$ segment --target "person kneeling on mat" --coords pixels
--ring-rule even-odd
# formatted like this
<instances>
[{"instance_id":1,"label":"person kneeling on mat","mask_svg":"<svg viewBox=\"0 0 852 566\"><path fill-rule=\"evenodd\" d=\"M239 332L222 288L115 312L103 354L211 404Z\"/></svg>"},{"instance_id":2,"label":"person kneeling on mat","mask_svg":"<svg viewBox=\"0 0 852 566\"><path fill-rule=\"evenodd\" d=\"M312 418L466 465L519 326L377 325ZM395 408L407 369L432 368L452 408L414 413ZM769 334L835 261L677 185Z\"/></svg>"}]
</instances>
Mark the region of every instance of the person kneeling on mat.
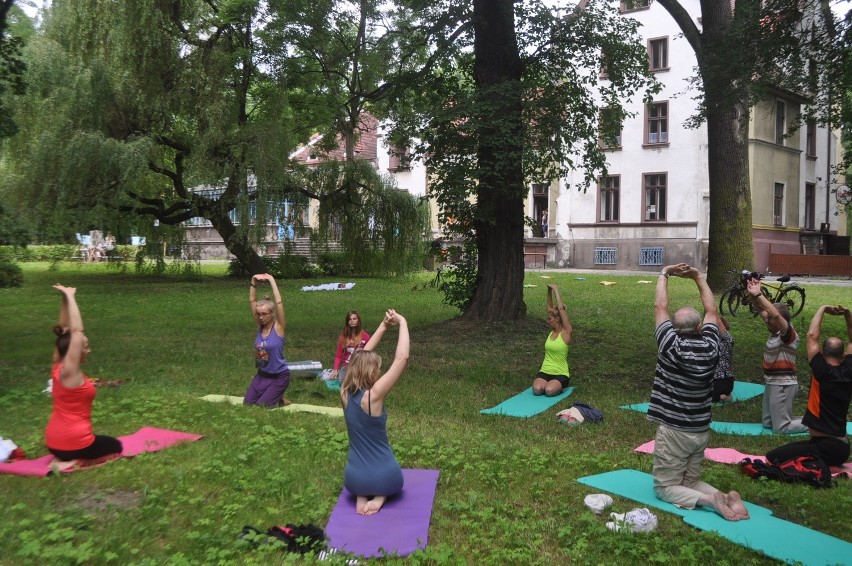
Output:
<instances>
[{"instance_id":1,"label":"person kneeling on mat","mask_svg":"<svg viewBox=\"0 0 852 566\"><path fill-rule=\"evenodd\" d=\"M808 429L811 439L787 444L767 453L767 460L775 465L804 456L817 456L830 466L842 466L850 456L850 447L846 432L846 419L852 398L852 313L847 307L822 305L813 318L807 334L807 354L812 373L812 378L807 409L802 422ZM825 313L845 317L849 342L844 350L843 342L837 337L827 338L820 349L819 341L821 325Z\"/></svg>"},{"instance_id":2,"label":"person kneeling on mat","mask_svg":"<svg viewBox=\"0 0 852 566\"><path fill-rule=\"evenodd\" d=\"M660 499L686 509L693 509L698 505L710 507L727 520L734 521L750 518L748 512L738 493L733 491L726 494L700 480L701 466L708 441L711 418L711 397L712 383L719 356L719 324L714 297L706 281L696 268L681 263L664 267L657 281L655 306L656 336L658 352L651 398L647 418L659 425L655 439L654 460L652 472L655 494ZM670 319L669 310L668 282L670 275L695 280L705 313L704 320L694 307L681 307Z\"/></svg>"},{"instance_id":3,"label":"person kneeling on mat","mask_svg":"<svg viewBox=\"0 0 852 566\"><path fill-rule=\"evenodd\" d=\"M75 464L84 465L119 456L123 449L121 441L113 437L93 434L92 425L92 407L96 392L95 386L81 370L81 365L85 363L90 352L89 342L84 332L81 314L75 298L76 289L57 284L53 287L63 294L59 324L54 327L54 332L57 336L53 357L52 378L53 410L45 431L45 441L49 451L59 460L66 463L62 467L69 467Z\"/></svg>"},{"instance_id":4,"label":"person kneeling on mat","mask_svg":"<svg viewBox=\"0 0 852 566\"><path fill-rule=\"evenodd\" d=\"M570 376L568 362L568 352L572 337L573 327L568 319L565 306L560 297L558 289L555 284L549 284L547 295L547 321L551 328L545 343L545 356L540 369L534 380L532 387L534 395L556 396L569 386Z\"/></svg>"},{"instance_id":5,"label":"person kneeling on mat","mask_svg":"<svg viewBox=\"0 0 852 566\"><path fill-rule=\"evenodd\" d=\"M408 362L410 346L409 333L406 319L393 310L388 310L383 321L363 350L354 351L341 387L341 396L349 438L349 449L344 474L344 487L356 497L356 513L368 516L379 511L387 498L401 491L404 481L401 469L389 444L387 433L387 413L383 401L400 378ZM399 333L394 360L387 372L381 375L381 357L373 351L378 345L387 329L393 325L399 325Z\"/></svg>"}]
</instances>

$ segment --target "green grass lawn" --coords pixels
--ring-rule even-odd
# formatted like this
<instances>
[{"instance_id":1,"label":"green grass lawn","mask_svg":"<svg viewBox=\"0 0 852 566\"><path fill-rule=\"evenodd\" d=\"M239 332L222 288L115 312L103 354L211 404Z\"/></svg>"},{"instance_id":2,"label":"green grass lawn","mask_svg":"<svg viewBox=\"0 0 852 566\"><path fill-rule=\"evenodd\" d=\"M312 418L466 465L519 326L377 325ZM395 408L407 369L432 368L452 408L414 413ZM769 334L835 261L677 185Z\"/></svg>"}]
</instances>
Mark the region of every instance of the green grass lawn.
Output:
<instances>
[{"instance_id":1,"label":"green grass lawn","mask_svg":"<svg viewBox=\"0 0 852 566\"><path fill-rule=\"evenodd\" d=\"M24 264L25 286L0 292L0 436L12 439L32 457L44 455L43 430L51 410L50 398L41 392L48 379L60 296L50 284L75 286L92 352L85 371L91 377L128 380L121 387L100 389L94 408L95 432L121 436L147 425L204 434L203 440L81 472L43 479L0 476L0 540L5 542L0 564L130 563L147 564L287 563L297 558L271 549L251 550L235 540L245 524L264 529L276 524L311 523L324 526L340 492L348 441L343 419L206 403L197 397L212 393L243 395L253 373L254 322L248 307L248 280L225 278L223 265L204 265L204 274L193 278L126 275L102 265L62 265L54 272L45 264ZM651 456L634 453L633 448L653 438L655 426L639 413L617 409L619 405L649 400L655 360L653 302L656 277L556 274L549 281L530 271L525 292L529 318L513 324L473 325L458 322L435 289L417 290L429 274L397 279L357 279L351 292L300 292L300 287L334 280L286 281L281 285L287 313L287 359L332 362L336 340L348 309L358 309L371 333L389 306L407 316L412 330L411 364L388 400L390 440L402 467L439 469L440 475L427 550L405 559L405 563L540 564L683 563L768 564L763 555L684 525L680 518L659 512L659 530L646 536L611 533L582 503L589 490L574 479L623 467L651 472ZM829 490L750 480L737 467L707 462L703 478L720 489L738 489L746 500L771 508L777 516L850 541L852 501L848 482ZM570 359L574 396L535 418L521 420L478 413L528 387L544 356L546 283L558 283L575 330ZM734 369L738 380L763 382L760 366L766 331L760 321L743 315L731 320L735 344ZM806 284L808 304L794 323L801 334L797 415L804 411L809 380L803 338L815 308L823 303L852 305L852 288ZM339 407L339 397L318 381L295 377L286 396L295 402ZM605 413L605 423L567 427L554 417L573 400L593 404ZM736 437L712 433L709 445L761 454L785 441L774 437ZM759 422L762 402L759 398L714 410L714 420ZM699 305L693 282L671 278L672 306ZM846 337L841 317L828 317L825 331ZM389 363L397 334L391 330L379 350ZM617 497L613 510L624 513L637 505Z\"/></svg>"}]
</instances>

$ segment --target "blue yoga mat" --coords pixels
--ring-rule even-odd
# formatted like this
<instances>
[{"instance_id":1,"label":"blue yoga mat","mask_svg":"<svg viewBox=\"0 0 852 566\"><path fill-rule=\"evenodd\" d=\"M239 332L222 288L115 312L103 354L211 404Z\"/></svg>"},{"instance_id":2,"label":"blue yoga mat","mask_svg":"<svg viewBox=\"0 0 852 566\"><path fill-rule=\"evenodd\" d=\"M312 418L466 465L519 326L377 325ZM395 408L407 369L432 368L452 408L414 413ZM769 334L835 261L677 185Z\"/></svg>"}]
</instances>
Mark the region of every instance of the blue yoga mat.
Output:
<instances>
[{"instance_id":1,"label":"blue yoga mat","mask_svg":"<svg viewBox=\"0 0 852 566\"><path fill-rule=\"evenodd\" d=\"M573 392L574 387L567 387L563 392L558 395L550 397L543 395L534 395L530 386L530 388L515 396L491 408L481 410L481 414L496 414L508 416L527 418L543 412L567 397Z\"/></svg>"},{"instance_id":2,"label":"blue yoga mat","mask_svg":"<svg viewBox=\"0 0 852 566\"><path fill-rule=\"evenodd\" d=\"M775 517L769 509L745 502L751 519L733 522L727 521L713 511L699 507L693 510L682 509L658 499L654 494L652 475L643 472L626 469L581 478L576 481L597 489L609 492L670 513L683 517L686 523L696 528L715 532L720 536L737 544L761 552L772 558L792 563L800 562L807 565L852 564L852 543L819 532Z\"/></svg>"},{"instance_id":3,"label":"blue yoga mat","mask_svg":"<svg viewBox=\"0 0 852 566\"><path fill-rule=\"evenodd\" d=\"M760 436L767 435L791 437L807 435L808 432L788 434L777 433L769 429L763 427L761 423L714 422L711 422L710 429L718 433L746 436ZM847 422L847 434L852 434L852 423Z\"/></svg>"},{"instance_id":4,"label":"blue yoga mat","mask_svg":"<svg viewBox=\"0 0 852 566\"><path fill-rule=\"evenodd\" d=\"M750 382L735 381L733 390L731 394L731 400L726 403L738 402L759 396L764 393L765 387L763 384L750 383ZM620 406L623 409L632 410L644 413L648 413L649 403L640 403Z\"/></svg>"}]
</instances>

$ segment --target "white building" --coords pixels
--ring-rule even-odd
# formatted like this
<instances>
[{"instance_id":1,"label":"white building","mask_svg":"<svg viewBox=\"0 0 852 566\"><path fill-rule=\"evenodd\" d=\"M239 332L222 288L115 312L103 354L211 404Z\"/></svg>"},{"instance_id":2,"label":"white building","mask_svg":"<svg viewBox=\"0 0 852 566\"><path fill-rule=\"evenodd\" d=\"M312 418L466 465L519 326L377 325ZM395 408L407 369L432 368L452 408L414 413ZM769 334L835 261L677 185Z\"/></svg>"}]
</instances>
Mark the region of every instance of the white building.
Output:
<instances>
[{"instance_id":1,"label":"white building","mask_svg":"<svg viewBox=\"0 0 852 566\"><path fill-rule=\"evenodd\" d=\"M608 175L582 193L575 187L582 182L582 171L549 186L532 185L527 203L527 214L540 219L542 209L549 209L549 240L527 239L528 250L537 243L554 247L547 256L558 266L609 269L657 269L662 265L680 260L706 267L709 232L709 197L707 137L706 124L696 129L685 128L685 120L696 114L695 91L689 88L697 69L694 52L667 11L656 2L645 0L640 8L622 14L640 21L640 32L648 47L649 65L664 87L649 106L642 103L641 98L625 104L632 115L624 121L619 146L607 149ZM753 107L749 132L749 152L753 210L754 266L731 266L732 270L750 267L765 271L769 266L769 253L818 253L821 242L827 241L819 231L828 222L832 233L845 234L845 217L837 218L830 189L827 159L836 160L838 135L823 128L807 127L786 138L787 128L805 101L800 96L778 89L771 98ZM698 0L681 1L700 29L700 5Z\"/></svg>"}]
</instances>

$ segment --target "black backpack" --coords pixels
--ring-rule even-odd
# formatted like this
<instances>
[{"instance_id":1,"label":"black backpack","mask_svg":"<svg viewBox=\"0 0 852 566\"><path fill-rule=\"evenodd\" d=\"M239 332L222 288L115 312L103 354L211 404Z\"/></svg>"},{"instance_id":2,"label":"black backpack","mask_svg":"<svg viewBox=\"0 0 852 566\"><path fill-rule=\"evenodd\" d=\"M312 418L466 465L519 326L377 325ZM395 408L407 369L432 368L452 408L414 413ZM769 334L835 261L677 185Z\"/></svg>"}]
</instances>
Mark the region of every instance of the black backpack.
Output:
<instances>
[{"instance_id":1,"label":"black backpack","mask_svg":"<svg viewBox=\"0 0 852 566\"><path fill-rule=\"evenodd\" d=\"M753 459L747 458L741 461L740 465L744 473L754 479L766 478L789 483L806 483L815 487L830 487L834 485L829 467L821 458L814 456L802 456L776 465L767 463L760 459Z\"/></svg>"}]
</instances>

